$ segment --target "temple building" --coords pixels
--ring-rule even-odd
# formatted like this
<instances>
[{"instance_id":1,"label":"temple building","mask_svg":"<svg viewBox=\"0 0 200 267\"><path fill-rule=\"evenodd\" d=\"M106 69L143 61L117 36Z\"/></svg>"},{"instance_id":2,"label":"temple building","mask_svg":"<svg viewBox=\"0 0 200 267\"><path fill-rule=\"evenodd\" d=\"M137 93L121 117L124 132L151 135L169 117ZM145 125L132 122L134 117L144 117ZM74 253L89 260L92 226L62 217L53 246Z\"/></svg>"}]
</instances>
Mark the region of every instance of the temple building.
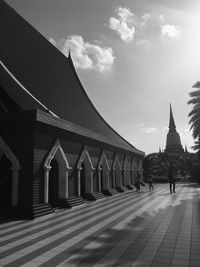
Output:
<instances>
[{"instance_id":1,"label":"temple building","mask_svg":"<svg viewBox=\"0 0 200 267\"><path fill-rule=\"evenodd\" d=\"M175 123L172 111L171 103L170 105L170 109L169 124L169 130L167 135L166 146L165 152L168 153L179 154L184 152L184 150L181 144L181 141L179 133L177 132Z\"/></svg>"},{"instance_id":2,"label":"temple building","mask_svg":"<svg viewBox=\"0 0 200 267\"><path fill-rule=\"evenodd\" d=\"M0 51L0 179L0 216L16 216L21 218L30 219L52 213L58 208L69 208L101 198L132 189L138 172L142 180L142 161L145 153L128 142L111 127L98 112L88 96L76 72L71 55L66 57L4 1L0 0L0 30L1 34Z\"/></svg>"}]
</instances>

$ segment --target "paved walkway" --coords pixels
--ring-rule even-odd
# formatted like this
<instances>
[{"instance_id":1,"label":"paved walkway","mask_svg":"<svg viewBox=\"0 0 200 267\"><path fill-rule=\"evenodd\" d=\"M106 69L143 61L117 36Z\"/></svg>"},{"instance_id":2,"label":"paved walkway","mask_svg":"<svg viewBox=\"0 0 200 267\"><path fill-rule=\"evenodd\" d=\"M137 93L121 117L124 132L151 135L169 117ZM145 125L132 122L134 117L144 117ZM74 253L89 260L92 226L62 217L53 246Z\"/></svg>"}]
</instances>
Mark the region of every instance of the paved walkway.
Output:
<instances>
[{"instance_id":1,"label":"paved walkway","mask_svg":"<svg viewBox=\"0 0 200 267\"><path fill-rule=\"evenodd\" d=\"M149 192L147 187L143 188L143 192L138 193L130 191L126 193L120 194L98 201L69 210L63 210L58 212L54 215L47 216L31 221L17 221L0 224L0 266L11 266L15 267L20 266L34 267L39 266L47 267L56 266L65 266L69 267L76 266L82 267L83 266L108 267L112 266L133 267L150 266L154 267L177 266L200 266L200 201L199 203L200 189L194 184L177 184L176 194L169 194L169 189L167 184L161 185L155 185L155 191Z\"/></svg>"}]
</instances>

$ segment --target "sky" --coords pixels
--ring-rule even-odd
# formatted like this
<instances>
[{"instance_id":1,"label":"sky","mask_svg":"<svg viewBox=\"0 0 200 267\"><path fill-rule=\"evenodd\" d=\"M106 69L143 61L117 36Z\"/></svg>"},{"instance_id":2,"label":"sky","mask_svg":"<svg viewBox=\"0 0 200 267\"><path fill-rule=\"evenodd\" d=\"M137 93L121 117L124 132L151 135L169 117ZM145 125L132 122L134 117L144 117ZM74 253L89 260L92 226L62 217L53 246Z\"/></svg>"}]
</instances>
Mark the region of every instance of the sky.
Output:
<instances>
[{"instance_id":1,"label":"sky","mask_svg":"<svg viewBox=\"0 0 200 267\"><path fill-rule=\"evenodd\" d=\"M177 130L180 135L183 147L187 146L188 151L192 152L191 146L194 142L190 130L188 114L193 107L187 104L189 97L189 92L193 91L192 87L200 78L200 0L194 0L108 0L16 0L6 0L6 2L20 14L50 42L66 55L70 52L79 77L87 93L97 109L106 121L122 136L133 145L147 154L157 152L161 149L165 149L169 120L169 104L171 103Z\"/></svg>"}]
</instances>

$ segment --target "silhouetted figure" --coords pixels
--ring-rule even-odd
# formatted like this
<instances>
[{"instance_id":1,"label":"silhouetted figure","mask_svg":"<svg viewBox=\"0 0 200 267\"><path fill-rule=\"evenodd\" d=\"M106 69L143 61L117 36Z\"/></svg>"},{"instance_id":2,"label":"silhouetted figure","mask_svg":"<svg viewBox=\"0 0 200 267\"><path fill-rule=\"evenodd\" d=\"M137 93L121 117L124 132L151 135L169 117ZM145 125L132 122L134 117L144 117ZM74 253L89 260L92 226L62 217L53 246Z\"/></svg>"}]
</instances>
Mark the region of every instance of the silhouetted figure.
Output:
<instances>
[{"instance_id":1,"label":"silhouetted figure","mask_svg":"<svg viewBox=\"0 0 200 267\"><path fill-rule=\"evenodd\" d=\"M176 193L175 188L175 182L174 169L171 167L170 166L168 176L170 189L170 193L172 193L173 190L173 193Z\"/></svg>"},{"instance_id":2,"label":"silhouetted figure","mask_svg":"<svg viewBox=\"0 0 200 267\"><path fill-rule=\"evenodd\" d=\"M135 183L136 191L139 192L140 190L140 185L144 186L146 185L142 182L141 181L141 176L138 170L137 172L137 177Z\"/></svg>"},{"instance_id":3,"label":"silhouetted figure","mask_svg":"<svg viewBox=\"0 0 200 267\"><path fill-rule=\"evenodd\" d=\"M153 179L152 175L149 175L148 180L149 188L150 192L152 190L154 190L153 183Z\"/></svg>"},{"instance_id":4,"label":"silhouetted figure","mask_svg":"<svg viewBox=\"0 0 200 267\"><path fill-rule=\"evenodd\" d=\"M139 179L137 178L135 182L136 191L139 192L140 190L140 184L141 184Z\"/></svg>"}]
</instances>

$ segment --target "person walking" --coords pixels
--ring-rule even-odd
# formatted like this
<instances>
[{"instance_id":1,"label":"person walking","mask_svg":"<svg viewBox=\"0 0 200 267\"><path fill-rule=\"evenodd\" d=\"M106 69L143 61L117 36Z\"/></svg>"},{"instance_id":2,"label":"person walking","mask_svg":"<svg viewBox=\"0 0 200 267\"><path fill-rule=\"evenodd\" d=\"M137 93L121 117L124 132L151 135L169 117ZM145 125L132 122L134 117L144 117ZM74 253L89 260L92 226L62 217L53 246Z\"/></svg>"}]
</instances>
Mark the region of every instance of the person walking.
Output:
<instances>
[{"instance_id":1,"label":"person walking","mask_svg":"<svg viewBox=\"0 0 200 267\"><path fill-rule=\"evenodd\" d=\"M152 189L154 191L153 183L153 179L152 175L149 175L148 180L149 188L150 192Z\"/></svg>"},{"instance_id":2,"label":"person walking","mask_svg":"<svg viewBox=\"0 0 200 267\"><path fill-rule=\"evenodd\" d=\"M174 171L173 167L170 166L168 176L169 181L170 193L176 193L175 188L175 178Z\"/></svg>"},{"instance_id":3,"label":"person walking","mask_svg":"<svg viewBox=\"0 0 200 267\"><path fill-rule=\"evenodd\" d=\"M136 191L139 192L140 191L140 187L141 185L144 186L146 185L141 181L141 173L140 175L139 171L137 171L137 175L135 183Z\"/></svg>"},{"instance_id":4,"label":"person walking","mask_svg":"<svg viewBox=\"0 0 200 267\"><path fill-rule=\"evenodd\" d=\"M140 190L140 184L141 184L139 179L136 179L135 183L136 191L139 192Z\"/></svg>"}]
</instances>

